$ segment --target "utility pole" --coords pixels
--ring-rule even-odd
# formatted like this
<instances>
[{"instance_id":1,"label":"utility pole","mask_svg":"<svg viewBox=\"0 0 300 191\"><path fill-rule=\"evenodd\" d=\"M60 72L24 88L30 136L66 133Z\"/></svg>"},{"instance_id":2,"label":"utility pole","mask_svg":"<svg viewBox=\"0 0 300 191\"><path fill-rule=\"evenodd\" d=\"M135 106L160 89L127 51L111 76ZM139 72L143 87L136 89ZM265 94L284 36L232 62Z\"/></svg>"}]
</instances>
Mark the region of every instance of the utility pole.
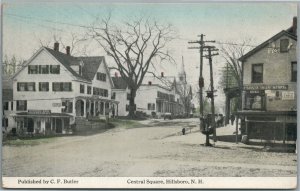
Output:
<instances>
[{"instance_id":1,"label":"utility pole","mask_svg":"<svg viewBox=\"0 0 300 191\"><path fill-rule=\"evenodd\" d=\"M199 74L200 72L199 79L199 95L200 113L200 117L199 115L200 121L200 131L205 132L206 132L206 146L210 146L211 145L209 142L209 131L208 126L204 124L204 113L203 108L204 110L203 97L204 80L203 75L203 54L205 43L206 42L216 42L214 41L204 41L204 39L203 39L205 35L203 34L197 36L200 37L200 40L196 41L191 41L187 43L191 43L189 44L195 43L200 45L200 47L189 47L189 49L199 49L200 51L200 69ZM206 126L206 129L203 128Z\"/></svg>"},{"instance_id":2,"label":"utility pole","mask_svg":"<svg viewBox=\"0 0 300 191\"><path fill-rule=\"evenodd\" d=\"M209 61L210 73L210 91L207 92L209 97L211 98L211 110L212 114L211 121L211 126L213 129L213 139L215 143L217 141L216 137L216 133L215 116L214 98L214 92L215 92L214 88L213 73L212 61L212 57L218 55L218 53L216 53L212 54L212 51L216 51L215 47L213 46L206 46L205 48L209 49L208 50L208 55L204 57L206 57Z\"/></svg>"}]
</instances>

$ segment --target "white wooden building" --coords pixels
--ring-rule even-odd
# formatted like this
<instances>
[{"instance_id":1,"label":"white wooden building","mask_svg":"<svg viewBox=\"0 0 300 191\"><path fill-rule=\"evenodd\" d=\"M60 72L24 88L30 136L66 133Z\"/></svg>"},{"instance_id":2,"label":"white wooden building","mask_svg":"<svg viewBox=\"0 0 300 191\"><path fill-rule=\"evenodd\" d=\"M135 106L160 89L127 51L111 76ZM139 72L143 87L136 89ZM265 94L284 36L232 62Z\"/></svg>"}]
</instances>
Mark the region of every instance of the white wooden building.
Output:
<instances>
[{"instance_id":1,"label":"white wooden building","mask_svg":"<svg viewBox=\"0 0 300 191\"><path fill-rule=\"evenodd\" d=\"M54 43L54 49L43 47L29 59L25 66L13 76L13 102L14 118L17 122L15 127L19 132L26 133L39 133L43 134L52 133L67 133L71 130L71 126L76 124L76 119L98 117L113 114L117 108L117 102L111 99L111 90L113 87L113 83L110 77L106 62L104 56L90 57L75 57L70 55L70 49L68 46L65 53L59 51L59 43Z\"/></svg>"}]
</instances>

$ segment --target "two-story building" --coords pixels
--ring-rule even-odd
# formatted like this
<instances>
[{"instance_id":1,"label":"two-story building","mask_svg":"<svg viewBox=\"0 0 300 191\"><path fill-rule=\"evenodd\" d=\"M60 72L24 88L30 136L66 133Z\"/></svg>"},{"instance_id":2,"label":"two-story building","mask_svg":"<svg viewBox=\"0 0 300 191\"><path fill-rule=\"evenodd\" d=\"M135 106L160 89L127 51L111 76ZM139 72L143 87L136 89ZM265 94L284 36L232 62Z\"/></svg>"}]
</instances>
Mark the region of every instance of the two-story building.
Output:
<instances>
[{"instance_id":1,"label":"two-story building","mask_svg":"<svg viewBox=\"0 0 300 191\"><path fill-rule=\"evenodd\" d=\"M66 133L71 132L71 125L73 128L76 124L76 119L106 116L112 114L112 108L117 108L117 102L111 99L111 91L113 84L109 74L107 65L103 56L95 57L75 57L70 54L70 47L67 47L65 53L59 51L59 43L54 43L54 49L43 47L29 59L25 66L14 75L13 80L13 110L15 111L14 118L16 122L16 128L19 133L39 133L43 134L54 133Z\"/></svg>"},{"instance_id":2,"label":"two-story building","mask_svg":"<svg viewBox=\"0 0 300 191\"><path fill-rule=\"evenodd\" d=\"M245 122L242 128L242 134L248 135L248 139L283 140L283 142L291 140L296 140L297 124L297 109L296 105L297 101L297 34L297 19L294 18L292 27L282 31L273 36L240 58L242 62L243 72L243 96L242 94L243 106L242 110L237 113Z\"/></svg>"},{"instance_id":3,"label":"two-story building","mask_svg":"<svg viewBox=\"0 0 300 191\"><path fill-rule=\"evenodd\" d=\"M178 115L183 115L184 111L182 102L174 84L166 84L160 79L156 77L152 76L145 76L143 82L137 91L135 99L136 111L142 112L149 116L153 116L160 117L166 113L170 113L175 116ZM129 111L129 102L128 100L130 91L125 81L120 77L113 77L115 88L112 92L115 94L116 100L120 103L118 107L118 116L127 116Z\"/></svg>"}]
</instances>

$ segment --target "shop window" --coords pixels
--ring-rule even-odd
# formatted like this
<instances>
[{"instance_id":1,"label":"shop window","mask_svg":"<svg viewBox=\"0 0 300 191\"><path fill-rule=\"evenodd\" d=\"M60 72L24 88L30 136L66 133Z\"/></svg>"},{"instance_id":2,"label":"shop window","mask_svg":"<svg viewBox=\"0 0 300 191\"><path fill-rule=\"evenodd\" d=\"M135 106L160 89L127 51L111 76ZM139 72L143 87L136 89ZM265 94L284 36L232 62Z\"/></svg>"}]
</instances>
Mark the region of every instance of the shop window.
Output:
<instances>
[{"instance_id":1,"label":"shop window","mask_svg":"<svg viewBox=\"0 0 300 191\"><path fill-rule=\"evenodd\" d=\"M263 64L253 64L252 67L252 83L262 83L263 81Z\"/></svg>"},{"instance_id":2,"label":"shop window","mask_svg":"<svg viewBox=\"0 0 300 191\"><path fill-rule=\"evenodd\" d=\"M16 101L17 105L17 111L26 111L27 109L27 101L25 100L18 100Z\"/></svg>"},{"instance_id":3,"label":"shop window","mask_svg":"<svg viewBox=\"0 0 300 191\"><path fill-rule=\"evenodd\" d=\"M296 82L297 80L297 62L292 62L291 65L291 80L292 82Z\"/></svg>"},{"instance_id":4,"label":"shop window","mask_svg":"<svg viewBox=\"0 0 300 191\"><path fill-rule=\"evenodd\" d=\"M280 42L280 52L288 52L289 40L290 39L281 39Z\"/></svg>"},{"instance_id":5,"label":"shop window","mask_svg":"<svg viewBox=\"0 0 300 191\"><path fill-rule=\"evenodd\" d=\"M45 92L49 91L49 82L39 82L39 91L47 91Z\"/></svg>"},{"instance_id":6,"label":"shop window","mask_svg":"<svg viewBox=\"0 0 300 191\"><path fill-rule=\"evenodd\" d=\"M264 102L265 96L264 97L263 93L254 93L256 94L247 93L245 97L245 102L244 109L247 110L264 110L265 108L265 100Z\"/></svg>"}]
</instances>

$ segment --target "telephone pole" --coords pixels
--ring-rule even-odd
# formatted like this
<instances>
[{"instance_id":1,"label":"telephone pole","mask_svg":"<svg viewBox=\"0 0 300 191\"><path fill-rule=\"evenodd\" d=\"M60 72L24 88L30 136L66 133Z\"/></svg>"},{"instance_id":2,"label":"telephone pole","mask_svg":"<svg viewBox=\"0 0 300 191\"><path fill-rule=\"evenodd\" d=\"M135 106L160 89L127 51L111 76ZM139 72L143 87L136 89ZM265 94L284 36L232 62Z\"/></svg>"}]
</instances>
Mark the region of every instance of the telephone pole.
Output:
<instances>
[{"instance_id":1,"label":"telephone pole","mask_svg":"<svg viewBox=\"0 0 300 191\"><path fill-rule=\"evenodd\" d=\"M209 131L208 126L207 124L203 124L205 123L204 118L204 113L203 108L204 110L203 97L204 80L203 75L203 51L207 49L207 47L205 47L205 43L208 42L216 42L214 41L204 41L203 39L205 35L203 34L197 36L200 37L200 40L196 41L191 41L187 43L193 44L195 43L200 45L200 47L189 47L189 49L199 49L200 51L200 64L199 86L199 95L200 113L200 117L199 115L200 121L200 131L206 133L206 146L210 146L211 145L209 142ZM216 139L215 137L214 141ZM214 105L213 106L214 108Z\"/></svg>"},{"instance_id":2,"label":"telephone pole","mask_svg":"<svg viewBox=\"0 0 300 191\"><path fill-rule=\"evenodd\" d=\"M214 94L215 90L214 89L213 70L212 63L212 57L218 55L218 53L216 53L212 54L212 51L217 51L214 46L206 46L205 48L209 49L208 50L208 55L204 56L209 60L210 74L210 91L207 91L208 97L211 98L211 110L212 114L211 121L211 126L213 129L213 139L215 143L217 141L216 136L216 131L215 118L215 114L214 97L215 96Z\"/></svg>"}]
</instances>

